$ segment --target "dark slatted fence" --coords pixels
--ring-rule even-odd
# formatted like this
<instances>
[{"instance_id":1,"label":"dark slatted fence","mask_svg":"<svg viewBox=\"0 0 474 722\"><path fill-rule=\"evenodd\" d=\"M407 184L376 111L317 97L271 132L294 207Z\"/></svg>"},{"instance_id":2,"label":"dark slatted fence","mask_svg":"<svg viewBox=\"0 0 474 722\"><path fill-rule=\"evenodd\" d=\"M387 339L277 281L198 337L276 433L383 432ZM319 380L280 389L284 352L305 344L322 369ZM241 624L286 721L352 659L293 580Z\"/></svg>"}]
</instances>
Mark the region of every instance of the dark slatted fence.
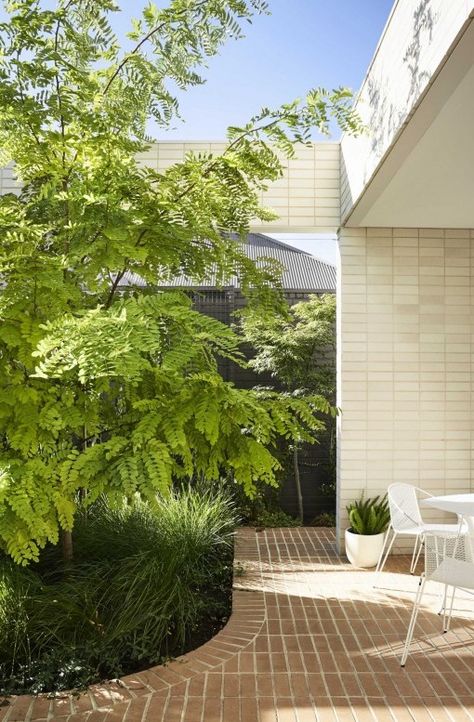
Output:
<instances>
[{"instance_id":1,"label":"dark slatted fence","mask_svg":"<svg viewBox=\"0 0 474 722\"><path fill-rule=\"evenodd\" d=\"M300 472L305 511L305 520L308 524L318 515L324 512L335 512L335 499L331 489L334 479L335 470L332 455L331 437L334 433L334 428L329 428L320 438L320 443L312 445L305 444L300 452ZM233 323L235 311L245 306L245 298L237 288L218 289L189 290L195 309L227 324ZM220 370L225 379L233 382L238 388L251 388L257 385L275 386L274 380L268 375L257 374L250 369L242 368L231 362L222 361ZM296 517L298 509L291 456L287 455L280 497L281 508ZM286 291L285 295L289 303L293 304L307 299L311 292L295 291ZM249 359L254 353L249 346L245 351ZM335 366L335 356L331 359Z\"/></svg>"}]
</instances>

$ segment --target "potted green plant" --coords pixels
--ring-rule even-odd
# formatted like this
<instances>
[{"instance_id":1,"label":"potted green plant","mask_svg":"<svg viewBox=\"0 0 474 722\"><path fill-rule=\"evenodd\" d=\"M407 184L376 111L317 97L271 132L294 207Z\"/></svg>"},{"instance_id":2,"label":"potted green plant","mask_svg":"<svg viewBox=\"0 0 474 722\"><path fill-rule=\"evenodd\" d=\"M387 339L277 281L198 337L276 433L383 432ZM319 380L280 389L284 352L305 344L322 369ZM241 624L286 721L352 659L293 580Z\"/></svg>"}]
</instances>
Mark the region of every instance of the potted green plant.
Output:
<instances>
[{"instance_id":1,"label":"potted green plant","mask_svg":"<svg viewBox=\"0 0 474 722\"><path fill-rule=\"evenodd\" d=\"M364 499L363 494L360 499L353 502L346 507L349 518L350 526L345 532L345 543L346 555L353 566L366 568L376 566L383 547L386 531L390 522L390 514L387 496Z\"/></svg>"}]
</instances>

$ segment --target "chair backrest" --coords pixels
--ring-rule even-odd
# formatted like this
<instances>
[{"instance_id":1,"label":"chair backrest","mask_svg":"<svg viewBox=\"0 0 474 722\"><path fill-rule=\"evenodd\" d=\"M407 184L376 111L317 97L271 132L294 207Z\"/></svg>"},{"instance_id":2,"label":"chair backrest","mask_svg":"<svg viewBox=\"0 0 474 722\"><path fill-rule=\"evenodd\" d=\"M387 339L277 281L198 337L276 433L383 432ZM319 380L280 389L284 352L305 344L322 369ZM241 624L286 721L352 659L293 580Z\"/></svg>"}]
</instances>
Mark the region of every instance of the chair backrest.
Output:
<instances>
[{"instance_id":1,"label":"chair backrest","mask_svg":"<svg viewBox=\"0 0 474 722\"><path fill-rule=\"evenodd\" d=\"M391 524L394 531L399 532L406 531L422 525L423 523L419 507L417 492L417 488L411 485L403 483L395 483L388 486L388 499L391 518Z\"/></svg>"}]
</instances>

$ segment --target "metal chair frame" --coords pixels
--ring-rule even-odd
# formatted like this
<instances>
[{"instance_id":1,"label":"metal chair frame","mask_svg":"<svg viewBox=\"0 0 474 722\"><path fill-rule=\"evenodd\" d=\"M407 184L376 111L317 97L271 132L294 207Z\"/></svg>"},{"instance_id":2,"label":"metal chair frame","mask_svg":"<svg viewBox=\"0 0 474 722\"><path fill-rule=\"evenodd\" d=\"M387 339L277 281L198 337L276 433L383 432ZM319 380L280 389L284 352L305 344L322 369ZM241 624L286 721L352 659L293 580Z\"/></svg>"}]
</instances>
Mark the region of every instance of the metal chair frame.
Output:
<instances>
[{"instance_id":1,"label":"metal chair frame","mask_svg":"<svg viewBox=\"0 0 474 722\"><path fill-rule=\"evenodd\" d=\"M425 535L435 531L439 533L453 533L456 529L456 525L442 524L430 524L423 521L418 503L418 495L429 499L433 495L422 489L409 484L401 483L394 483L389 486L387 491L391 518L377 566L375 571L377 575L383 570L396 538L400 535L415 536L415 542L410 567L410 573L413 574L417 565L423 548ZM408 509L401 506L394 498L394 489L404 487L411 498L407 500Z\"/></svg>"},{"instance_id":2,"label":"metal chair frame","mask_svg":"<svg viewBox=\"0 0 474 722\"><path fill-rule=\"evenodd\" d=\"M425 570L421 575L401 659L401 667L405 666L408 656L421 602L427 581L436 581L444 585L444 600L441 612L443 631L448 632L453 612L455 594L457 589L462 589L474 593L474 539L471 535L474 531L474 520L466 519L468 532L463 532L461 520L459 527L459 531L456 535L450 534L425 534ZM447 600L449 587L453 587L451 598L448 608Z\"/></svg>"}]
</instances>

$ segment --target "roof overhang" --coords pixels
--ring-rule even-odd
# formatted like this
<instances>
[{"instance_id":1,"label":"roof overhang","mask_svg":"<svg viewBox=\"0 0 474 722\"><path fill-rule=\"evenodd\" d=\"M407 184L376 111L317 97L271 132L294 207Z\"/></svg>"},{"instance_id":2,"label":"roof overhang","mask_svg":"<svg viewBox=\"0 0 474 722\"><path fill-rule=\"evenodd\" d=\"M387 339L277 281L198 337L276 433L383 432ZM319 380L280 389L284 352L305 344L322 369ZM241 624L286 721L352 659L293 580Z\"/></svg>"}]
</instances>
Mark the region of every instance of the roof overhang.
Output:
<instances>
[{"instance_id":1,"label":"roof overhang","mask_svg":"<svg viewBox=\"0 0 474 722\"><path fill-rule=\"evenodd\" d=\"M342 222L345 226L474 228L474 22L472 17L467 19L417 104L407 117L367 183L363 191Z\"/></svg>"}]
</instances>

